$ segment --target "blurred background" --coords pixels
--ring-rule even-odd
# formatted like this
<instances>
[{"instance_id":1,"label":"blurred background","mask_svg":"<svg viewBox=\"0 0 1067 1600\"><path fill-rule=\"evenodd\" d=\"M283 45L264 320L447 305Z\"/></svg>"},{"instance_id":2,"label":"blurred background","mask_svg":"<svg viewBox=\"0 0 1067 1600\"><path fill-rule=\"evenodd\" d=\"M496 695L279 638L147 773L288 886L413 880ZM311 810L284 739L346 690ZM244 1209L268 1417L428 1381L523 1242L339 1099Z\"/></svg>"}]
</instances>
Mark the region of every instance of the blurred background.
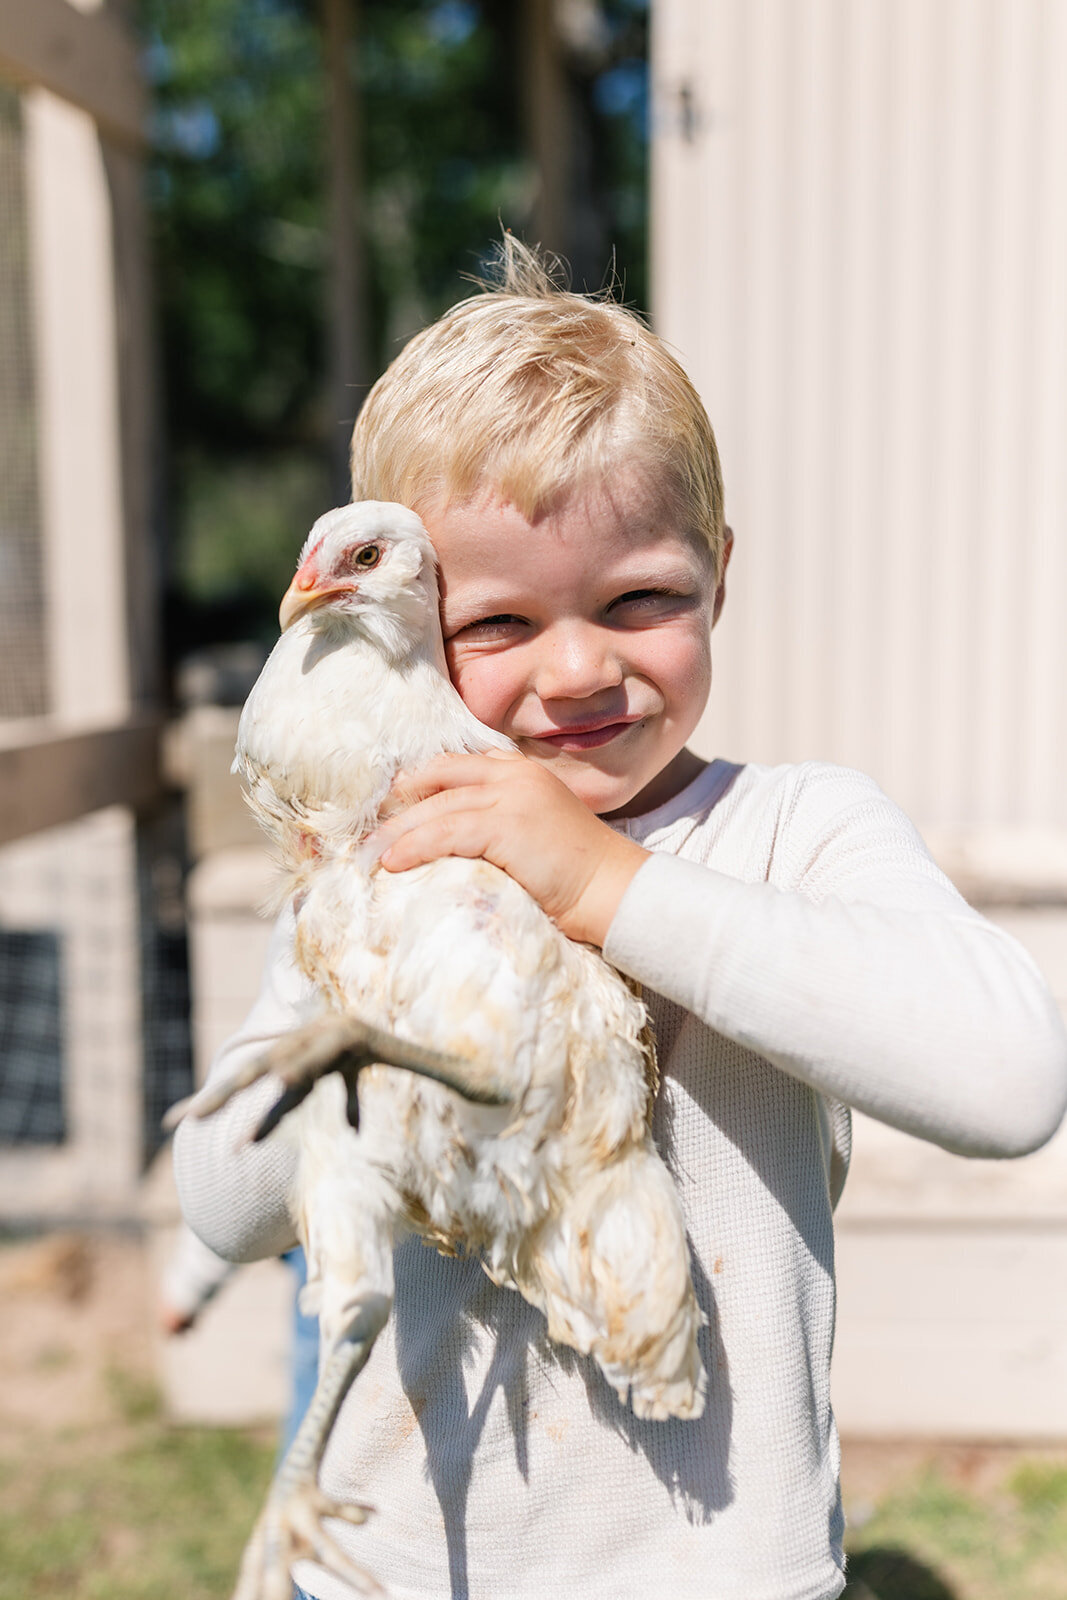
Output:
<instances>
[{"instance_id":1,"label":"blurred background","mask_svg":"<svg viewBox=\"0 0 1067 1600\"><path fill-rule=\"evenodd\" d=\"M37 0L0 0L0 1291L0 1597L223 1597L268 1474L288 1385L292 1282L278 1262L245 1268L223 1285L202 1260L175 1274L177 1214L159 1115L197 1080L256 992L270 868L228 770L239 707L276 633L276 606L314 516L347 497L346 440L365 389L413 331L471 290L504 226L564 256L575 288L613 287L670 341L702 391L720 442L736 549L701 751L735 759L840 761L868 769L911 814L964 894L1027 943L1067 1008L1067 99L1067 6L1053 0ZM839 1216L840 1319L834 1370L856 1600L1063 1600L1067 1593L1067 1138L1018 1164L965 1162L857 1118L856 1158Z\"/></svg>"}]
</instances>

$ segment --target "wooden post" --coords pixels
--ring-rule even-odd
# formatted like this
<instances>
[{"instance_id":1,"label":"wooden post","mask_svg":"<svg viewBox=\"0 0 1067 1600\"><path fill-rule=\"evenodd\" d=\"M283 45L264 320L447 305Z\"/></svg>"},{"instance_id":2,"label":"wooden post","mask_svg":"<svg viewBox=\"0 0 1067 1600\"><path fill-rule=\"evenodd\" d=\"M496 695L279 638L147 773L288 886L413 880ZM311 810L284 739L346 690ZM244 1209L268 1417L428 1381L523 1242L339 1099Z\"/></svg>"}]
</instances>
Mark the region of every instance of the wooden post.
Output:
<instances>
[{"instance_id":1,"label":"wooden post","mask_svg":"<svg viewBox=\"0 0 1067 1600\"><path fill-rule=\"evenodd\" d=\"M89 11L62 0L0 0L0 70L17 84L43 86L65 102L90 113L98 127L114 139L137 149L143 144L146 98L139 67L137 41L111 7Z\"/></svg>"},{"instance_id":2,"label":"wooden post","mask_svg":"<svg viewBox=\"0 0 1067 1600\"><path fill-rule=\"evenodd\" d=\"M571 161L574 133L569 91L559 37L554 21L552 0L524 0L522 11L523 106L526 145L537 174L537 194L532 217L532 238L546 249L569 256L571 244L570 211Z\"/></svg>"},{"instance_id":3,"label":"wooden post","mask_svg":"<svg viewBox=\"0 0 1067 1600\"><path fill-rule=\"evenodd\" d=\"M101 134L100 147L111 204L121 484L125 569L125 615L130 704L136 708L159 705L163 694L163 669L160 621L162 607L159 532L160 519L158 463L160 457L155 384L156 346L151 305L151 286L142 165L138 152Z\"/></svg>"}]
</instances>

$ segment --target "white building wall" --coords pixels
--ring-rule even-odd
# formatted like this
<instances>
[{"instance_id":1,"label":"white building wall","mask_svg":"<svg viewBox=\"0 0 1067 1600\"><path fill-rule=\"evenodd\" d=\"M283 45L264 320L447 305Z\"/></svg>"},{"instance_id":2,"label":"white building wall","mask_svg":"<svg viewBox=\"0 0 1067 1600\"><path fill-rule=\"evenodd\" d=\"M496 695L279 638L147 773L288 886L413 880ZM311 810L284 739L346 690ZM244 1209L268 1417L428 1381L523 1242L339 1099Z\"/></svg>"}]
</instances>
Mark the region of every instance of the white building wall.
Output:
<instances>
[{"instance_id":1,"label":"white building wall","mask_svg":"<svg viewBox=\"0 0 1067 1600\"><path fill-rule=\"evenodd\" d=\"M729 517L738 535L731 593L716 641L717 685L703 739L720 754L772 760L825 757L866 768L924 825L1067 828L1067 461L1067 6L1035 0L660 0L654 6L654 298L657 329L678 348L704 396L722 448Z\"/></svg>"},{"instance_id":2,"label":"white building wall","mask_svg":"<svg viewBox=\"0 0 1067 1600\"><path fill-rule=\"evenodd\" d=\"M947 870L1033 951L1067 1012L1067 232L1067 7L1056 0L654 0L653 283L655 322L695 378L717 432L736 547L714 652L716 685L696 742L704 753L771 762L821 757L869 770L921 826ZM1067 1134L1022 1163L969 1163L858 1117L854 1166L839 1214L835 1408L846 1433L966 1437L1067 1437Z\"/></svg>"}]
</instances>

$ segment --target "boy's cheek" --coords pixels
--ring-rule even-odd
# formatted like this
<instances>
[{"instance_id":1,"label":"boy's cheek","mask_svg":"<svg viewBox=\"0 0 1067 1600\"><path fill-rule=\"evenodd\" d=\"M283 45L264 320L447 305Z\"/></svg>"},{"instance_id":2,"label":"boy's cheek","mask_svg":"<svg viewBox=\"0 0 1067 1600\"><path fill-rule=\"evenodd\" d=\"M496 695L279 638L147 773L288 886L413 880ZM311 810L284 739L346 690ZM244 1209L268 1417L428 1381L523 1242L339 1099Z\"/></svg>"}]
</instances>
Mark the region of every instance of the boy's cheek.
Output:
<instances>
[{"instance_id":1,"label":"boy's cheek","mask_svg":"<svg viewBox=\"0 0 1067 1600\"><path fill-rule=\"evenodd\" d=\"M471 677L469 665L462 648L453 641L446 641L444 648L446 664L451 682L465 700L463 684L468 683Z\"/></svg>"},{"instance_id":2,"label":"boy's cheek","mask_svg":"<svg viewBox=\"0 0 1067 1600\"><path fill-rule=\"evenodd\" d=\"M707 632L696 628L683 637L665 637L651 643L641 664L644 674L659 687L668 703L707 695L711 682L710 626Z\"/></svg>"},{"instance_id":3,"label":"boy's cheek","mask_svg":"<svg viewBox=\"0 0 1067 1600\"><path fill-rule=\"evenodd\" d=\"M446 659L452 683L467 707L480 721L497 731L504 731L503 722L517 690L510 677L506 677L492 659L464 659L462 652L451 651L446 647Z\"/></svg>"}]
</instances>

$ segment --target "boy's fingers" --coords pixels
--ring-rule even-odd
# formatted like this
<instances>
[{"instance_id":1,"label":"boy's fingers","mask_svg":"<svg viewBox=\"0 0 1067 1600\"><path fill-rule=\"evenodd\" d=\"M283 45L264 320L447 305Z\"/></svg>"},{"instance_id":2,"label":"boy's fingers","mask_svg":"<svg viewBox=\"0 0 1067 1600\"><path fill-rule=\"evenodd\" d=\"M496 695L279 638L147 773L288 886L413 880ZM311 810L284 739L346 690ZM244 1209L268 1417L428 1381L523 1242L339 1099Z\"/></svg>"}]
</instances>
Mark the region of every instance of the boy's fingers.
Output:
<instances>
[{"instance_id":1,"label":"boy's fingers","mask_svg":"<svg viewBox=\"0 0 1067 1600\"><path fill-rule=\"evenodd\" d=\"M403 833L384 848L380 857L383 867L392 872L399 872L447 856L474 858L483 856L489 842L487 829L481 819L466 813L451 813L433 816Z\"/></svg>"},{"instance_id":2,"label":"boy's fingers","mask_svg":"<svg viewBox=\"0 0 1067 1600\"><path fill-rule=\"evenodd\" d=\"M480 812L490 808L494 798L484 787L465 785L460 788L433 788L425 797L408 799L406 795L398 797L404 802L405 809L391 816L368 836L366 843L374 847L380 855L399 839L445 816L466 811Z\"/></svg>"},{"instance_id":3,"label":"boy's fingers","mask_svg":"<svg viewBox=\"0 0 1067 1600\"><path fill-rule=\"evenodd\" d=\"M499 764L501 760L509 762L524 761L524 757L507 752L494 752L484 754L447 754L434 757L424 766L412 772L402 771L395 778L390 792L395 799L411 805L444 790L487 782L500 776Z\"/></svg>"},{"instance_id":4,"label":"boy's fingers","mask_svg":"<svg viewBox=\"0 0 1067 1600\"><path fill-rule=\"evenodd\" d=\"M395 776L390 792L396 798L405 802L414 803L446 788L464 782L470 782L471 763L479 758L458 754L435 756L424 766L412 771L401 771Z\"/></svg>"}]
</instances>

